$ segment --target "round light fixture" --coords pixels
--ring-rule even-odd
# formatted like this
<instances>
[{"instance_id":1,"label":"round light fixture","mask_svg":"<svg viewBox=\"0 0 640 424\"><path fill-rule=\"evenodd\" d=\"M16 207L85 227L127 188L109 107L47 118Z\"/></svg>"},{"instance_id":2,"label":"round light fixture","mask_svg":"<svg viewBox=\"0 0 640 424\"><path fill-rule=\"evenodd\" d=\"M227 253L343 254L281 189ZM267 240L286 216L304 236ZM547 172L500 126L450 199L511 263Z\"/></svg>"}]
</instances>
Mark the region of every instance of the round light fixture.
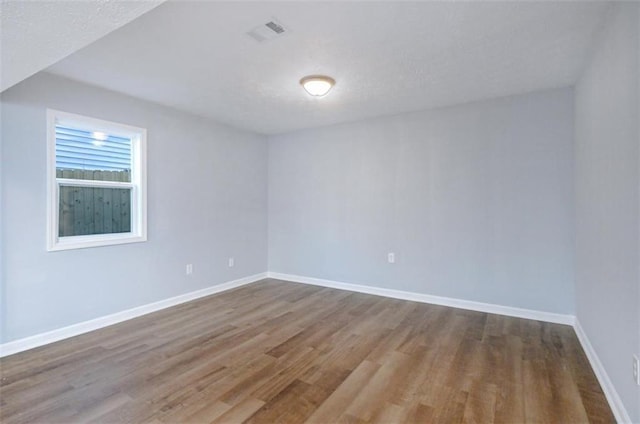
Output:
<instances>
[{"instance_id":1,"label":"round light fixture","mask_svg":"<svg viewBox=\"0 0 640 424\"><path fill-rule=\"evenodd\" d=\"M320 97L326 95L331 89L335 83L335 80L331 77L319 75L314 75L310 76L307 76L301 79L300 83L309 95Z\"/></svg>"}]
</instances>

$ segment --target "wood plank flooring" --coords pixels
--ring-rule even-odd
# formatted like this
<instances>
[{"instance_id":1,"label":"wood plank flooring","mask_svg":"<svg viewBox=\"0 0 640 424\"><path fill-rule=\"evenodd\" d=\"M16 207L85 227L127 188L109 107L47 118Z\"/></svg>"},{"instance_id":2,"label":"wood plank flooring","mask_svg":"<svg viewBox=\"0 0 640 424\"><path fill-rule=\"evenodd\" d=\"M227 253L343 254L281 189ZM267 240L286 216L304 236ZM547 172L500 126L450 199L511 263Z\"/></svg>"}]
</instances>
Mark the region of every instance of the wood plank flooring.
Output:
<instances>
[{"instance_id":1,"label":"wood plank flooring","mask_svg":"<svg viewBox=\"0 0 640 424\"><path fill-rule=\"evenodd\" d=\"M263 281L181 305L57 343L1 359L0 420L4 424L44 422L151 423L454 423L458 422L499 423L611 423L615 421L572 327L272 280Z\"/></svg>"}]
</instances>

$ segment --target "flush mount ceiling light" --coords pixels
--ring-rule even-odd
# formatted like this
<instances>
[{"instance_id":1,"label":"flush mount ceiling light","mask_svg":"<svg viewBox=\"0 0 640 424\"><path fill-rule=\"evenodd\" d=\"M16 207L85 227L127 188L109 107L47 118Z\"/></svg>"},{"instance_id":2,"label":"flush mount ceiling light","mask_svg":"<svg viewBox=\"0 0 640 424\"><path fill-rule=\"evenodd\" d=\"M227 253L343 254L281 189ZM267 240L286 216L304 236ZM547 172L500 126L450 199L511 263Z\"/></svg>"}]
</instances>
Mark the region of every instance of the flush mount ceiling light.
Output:
<instances>
[{"instance_id":1,"label":"flush mount ceiling light","mask_svg":"<svg viewBox=\"0 0 640 424\"><path fill-rule=\"evenodd\" d=\"M307 76L301 79L300 83L307 92L309 94L313 96L321 97L327 94L331 89L335 83L335 80L331 77L319 75L314 75L310 76Z\"/></svg>"}]
</instances>

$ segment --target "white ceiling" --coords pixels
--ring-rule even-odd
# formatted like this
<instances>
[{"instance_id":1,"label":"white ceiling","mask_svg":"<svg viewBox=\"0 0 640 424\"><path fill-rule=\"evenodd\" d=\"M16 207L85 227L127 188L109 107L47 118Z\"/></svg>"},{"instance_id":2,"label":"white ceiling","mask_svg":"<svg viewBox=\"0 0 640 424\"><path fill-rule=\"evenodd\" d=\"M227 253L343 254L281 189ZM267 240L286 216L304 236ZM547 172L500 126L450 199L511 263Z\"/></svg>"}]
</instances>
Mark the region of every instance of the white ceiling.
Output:
<instances>
[{"instance_id":1,"label":"white ceiling","mask_svg":"<svg viewBox=\"0 0 640 424\"><path fill-rule=\"evenodd\" d=\"M43 69L127 23L165 1L163 0L127 1L122 0L116 1L103 0L91 1L76 1L52 0L46 1L0 0L0 92Z\"/></svg>"},{"instance_id":2,"label":"white ceiling","mask_svg":"<svg viewBox=\"0 0 640 424\"><path fill-rule=\"evenodd\" d=\"M51 67L51 72L170 106L256 132L272 134L360 119L568 85L576 82L593 38L609 7L606 3L586 2L185 2L166 3ZM334 90L325 98L310 98L297 83L302 76L316 73L328 74L338 80ZM275 16L289 30L283 37L260 43L249 37L246 32L269 21Z\"/></svg>"}]
</instances>

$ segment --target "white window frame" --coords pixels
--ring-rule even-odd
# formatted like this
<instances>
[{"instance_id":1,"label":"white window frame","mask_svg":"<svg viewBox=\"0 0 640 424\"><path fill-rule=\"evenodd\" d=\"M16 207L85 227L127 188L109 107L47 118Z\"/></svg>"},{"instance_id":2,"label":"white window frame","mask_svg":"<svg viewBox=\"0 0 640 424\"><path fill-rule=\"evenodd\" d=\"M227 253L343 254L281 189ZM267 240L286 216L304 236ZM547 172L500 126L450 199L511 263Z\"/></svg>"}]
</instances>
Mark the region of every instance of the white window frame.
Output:
<instances>
[{"instance_id":1,"label":"white window frame","mask_svg":"<svg viewBox=\"0 0 640 424\"><path fill-rule=\"evenodd\" d=\"M47 184L48 188L47 197L47 251L54 251L95 247L140 242L147 241L147 184L146 143L147 133L146 129L84 116L51 109L47 109ZM130 138L132 142L132 159L131 182L88 180L56 178L56 134L55 127L58 123L73 127L103 132L114 135ZM131 190L131 232L59 237L59 201L60 185L73 186L116 188L126 188Z\"/></svg>"}]
</instances>

